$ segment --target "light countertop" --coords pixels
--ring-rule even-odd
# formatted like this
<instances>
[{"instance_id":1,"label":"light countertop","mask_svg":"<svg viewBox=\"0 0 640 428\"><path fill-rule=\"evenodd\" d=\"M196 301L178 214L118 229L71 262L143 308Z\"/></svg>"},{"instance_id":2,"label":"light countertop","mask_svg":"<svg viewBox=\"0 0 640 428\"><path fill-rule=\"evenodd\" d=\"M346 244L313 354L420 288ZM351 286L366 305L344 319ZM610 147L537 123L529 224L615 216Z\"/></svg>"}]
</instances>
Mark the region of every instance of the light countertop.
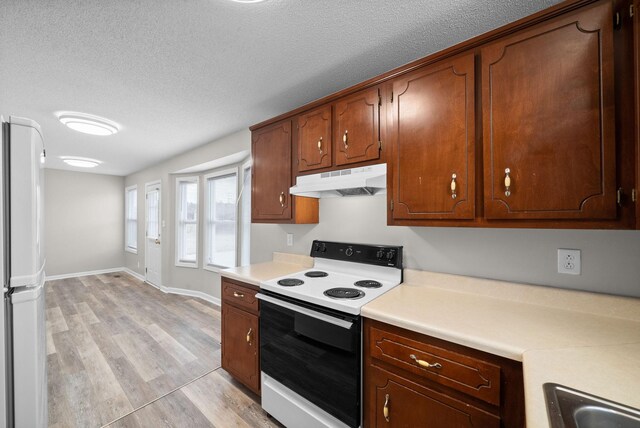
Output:
<instances>
[{"instance_id":1,"label":"light countertop","mask_svg":"<svg viewBox=\"0 0 640 428\"><path fill-rule=\"evenodd\" d=\"M549 428L542 384L553 382L636 408L640 408L640 299L605 295L404 269L405 282L362 308L362 316L522 362L525 392L526 423L528 428ZM256 285L262 281L313 267L312 257L274 252L273 261L223 270L221 276Z\"/></svg>"},{"instance_id":2,"label":"light countertop","mask_svg":"<svg viewBox=\"0 0 640 428\"><path fill-rule=\"evenodd\" d=\"M222 276L258 286L260 282L306 269L313 266L313 260L311 257L285 253L273 253L273 261L226 269L219 272Z\"/></svg>"},{"instance_id":3,"label":"light countertop","mask_svg":"<svg viewBox=\"0 0 640 428\"><path fill-rule=\"evenodd\" d=\"M528 428L549 427L542 383L554 382L636 408L640 408L640 299L610 296L426 272L405 270L405 282L362 308L363 316L522 362L525 388L526 419Z\"/></svg>"}]
</instances>

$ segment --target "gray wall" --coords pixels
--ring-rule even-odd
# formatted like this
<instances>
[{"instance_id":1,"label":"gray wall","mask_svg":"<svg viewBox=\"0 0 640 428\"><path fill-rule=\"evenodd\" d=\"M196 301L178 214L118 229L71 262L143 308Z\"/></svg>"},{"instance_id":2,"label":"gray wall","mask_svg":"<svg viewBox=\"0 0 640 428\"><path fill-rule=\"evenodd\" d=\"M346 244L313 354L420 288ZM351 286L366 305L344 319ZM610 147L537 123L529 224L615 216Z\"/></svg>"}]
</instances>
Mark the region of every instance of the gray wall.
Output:
<instances>
[{"instance_id":1,"label":"gray wall","mask_svg":"<svg viewBox=\"0 0 640 428\"><path fill-rule=\"evenodd\" d=\"M640 231L616 231L450 228L386 226L386 196L369 197L333 198L320 200L320 223L316 225L274 225L252 224L252 263L269 260L273 251L308 254L312 239L318 239L379 244L404 245L405 267L409 268L581 290L640 297ZM573 248L582 250L582 275L557 274L557 248ZM286 247L286 232L294 233L294 247Z\"/></svg>"},{"instance_id":2,"label":"gray wall","mask_svg":"<svg viewBox=\"0 0 640 428\"><path fill-rule=\"evenodd\" d=\"M241 131L177 156L159 164L128 176L124 178L123 188L133 185L137 185L138 193L138 254L121 251L124 255L126 267L144 276L145 261L144 234L145 203L144 196L145 183L160 180L162 185L161 198L161 214L164 224L161 230L162 272L162 286L201 292L217 298L220 298L220 274L202 269L203 240L199 239L199 268L179 267L175 266L175 244L174 240L175 232L174 226L175 216L175 177L172 173L176 171L235 154L239 152L250 150L250 133L247 129ZM202 239L202 225L198 228ZM202 200L202 188L200 194Z\"/></svg>"},{"instance_id":3,"label":"gray wall","mask_svg":"<svg viewBox=\"0 0 640 428\"><path fill-rule=\"evenodd\" d=\"M45 196L44 200L46 269L47 276L66 274L122 267L124 261L123 252L124 202L123 177L115 176L45 169Z\"/></svg>"}]
</instances>

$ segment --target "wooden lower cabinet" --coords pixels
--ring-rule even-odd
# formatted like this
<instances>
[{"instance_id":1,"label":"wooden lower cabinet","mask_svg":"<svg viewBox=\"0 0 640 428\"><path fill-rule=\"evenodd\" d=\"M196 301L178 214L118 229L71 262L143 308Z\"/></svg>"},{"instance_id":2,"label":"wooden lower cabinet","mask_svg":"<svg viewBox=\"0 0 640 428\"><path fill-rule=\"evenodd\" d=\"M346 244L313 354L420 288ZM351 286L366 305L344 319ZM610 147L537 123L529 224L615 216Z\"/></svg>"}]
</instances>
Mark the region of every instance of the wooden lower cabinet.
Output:
<instances>
[{"instance_id":1,"label":"wooden lower cabinet","mask_svg":"<svg viewBox=\"0 0 640 428\"><path fill-rule=\"evenodd\" d=\"M376 427L445 427L449 428L460 427L500 428L500 417L494 414L489 413L442 393L430 389L388 371L372 367L369 372L366 402L371 404L367 410L367 426Z\"/></svg>"},{"instance_id":2,"label":"wooden lower cabinet","mask_svg":"<svg viewBox=\"0 0 640 428\"><path fill-rule=\"evenodd\" d=\"M254 392L260 394L259 336L259 321L258 302L255 296L258 288L252 285L234 281L222 278L222 368Z\"/></svg>"},{"instance_id":3,"label":"wooden lower cabinet","mask_svg":"<svg viewBox=\"0 0 640 428\"><path fill-rule=\"evenodd\" d=\"M522 363L365 318L363 356L364 374L363 409L364 427L418 427L441 428L470 427L497 428L520 428L525 426Z\"/></svg>"}]
</instances>

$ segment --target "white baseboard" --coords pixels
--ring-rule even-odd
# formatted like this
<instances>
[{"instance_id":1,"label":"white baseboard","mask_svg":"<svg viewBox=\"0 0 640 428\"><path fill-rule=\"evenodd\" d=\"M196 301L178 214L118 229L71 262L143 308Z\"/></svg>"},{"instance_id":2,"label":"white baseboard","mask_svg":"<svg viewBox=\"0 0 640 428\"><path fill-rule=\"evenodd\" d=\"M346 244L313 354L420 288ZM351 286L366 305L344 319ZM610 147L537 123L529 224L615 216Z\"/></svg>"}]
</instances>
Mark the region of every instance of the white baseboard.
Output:
<instances>
[{"instance_id":1,"label":"white baseboard","mask_svg":"<svg viewBox=\"0 0 640 428\"><path fill-rule=\"evenodd\" d=\"M114 268L94 271L73 273L60 275L48 276L46 277L46 281L71 278L83 276L104 274L107 273L124 272L167 294L173 294L200 298L213 304L221 307L221 303L220 299L200 291L169 287L161 285L154 285L146 281L144 276L126 267Z\"/></svg>"},{"instance_id":2,"label":"white baseboard","mask_svg":"<svg viewBox=\"0 0 640 428\"><path fill-rule=\"evenodd\" d=\"M203 292L191 290L176 288L161 286L160 290L166 293L181 295L200 298L213 304L217 306L221 306L221 302L219 298L209 295Z\"/></svg>"},{"instance_id":3,"label":"white baseboard","mask_svg":"<svg viewBox=\"0 0 640 428\"><path fill-rule=\"evenodd\" d=\"M96 275L123 271L124 268L120 267L116 267L118 268L114 268L99 270L72 273L56 275L46 276L45 279L47 281L63 279L78 277L92 275Z\"/></svg>"},{"instance_id":4,"label":"white baseboard","mask_svg":"<svg viewBox=\"0 0 640 428\"><path fill-rule=\"evenodd\" d=\"M145 281L145 277L141 274L130 269L125 267L124 266L121 270L130 275L142 281Z\"/></svg>"}]
</instances>

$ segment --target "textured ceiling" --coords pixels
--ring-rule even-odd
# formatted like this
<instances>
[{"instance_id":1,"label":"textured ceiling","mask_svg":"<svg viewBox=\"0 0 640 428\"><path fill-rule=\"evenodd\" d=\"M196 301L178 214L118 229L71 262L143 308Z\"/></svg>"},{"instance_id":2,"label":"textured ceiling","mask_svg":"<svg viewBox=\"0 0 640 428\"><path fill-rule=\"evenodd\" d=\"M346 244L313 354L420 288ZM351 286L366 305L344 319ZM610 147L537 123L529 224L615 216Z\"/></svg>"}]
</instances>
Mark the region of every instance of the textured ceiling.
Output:
<instances>
[{"instance_id":1,"label":"textured ceiling","mask_svg":"<svg viewBox=\"0 0 640 428\"><path fill-rule=\"evenodd\" d=\"M256 4L240 4L225 0L73 0L55 1L1 0L0 5L0 114L30 117L41 124L46 140L49 168L70 169L57 158L72 155L98 159L104 163L90 172L125 175L319 98L436 51L552 5L559 0L321 0L271 0ZM88 136L68 129L58 122L54 112L63 110L79 111L110 118L123 126L119 134L107 137Z\"/></svg>"}]
</instances>

